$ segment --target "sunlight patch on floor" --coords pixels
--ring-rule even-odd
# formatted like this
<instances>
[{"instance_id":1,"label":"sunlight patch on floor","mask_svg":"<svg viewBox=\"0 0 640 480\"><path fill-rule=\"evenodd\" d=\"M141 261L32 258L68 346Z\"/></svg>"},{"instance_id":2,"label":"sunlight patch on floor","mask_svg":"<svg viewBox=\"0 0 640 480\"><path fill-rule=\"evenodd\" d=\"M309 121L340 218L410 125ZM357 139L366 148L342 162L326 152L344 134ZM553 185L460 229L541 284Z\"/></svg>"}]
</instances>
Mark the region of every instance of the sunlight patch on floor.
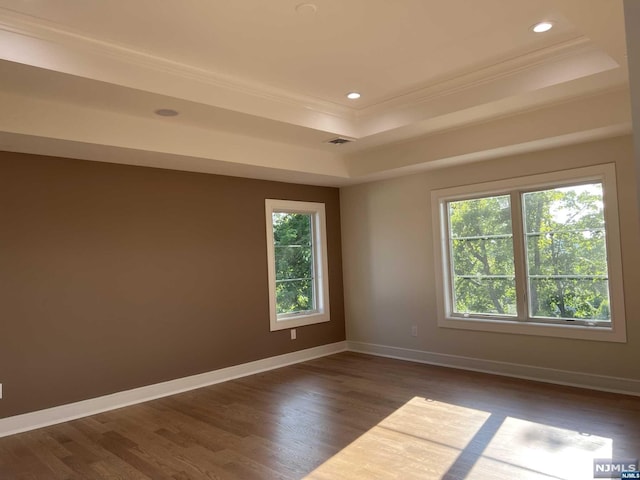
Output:
<instances>
[{"instance_id":1,"label":"sunlight patch on floor","mask_svg":"<svg viewBox=\"0 0 640 480\"><path fill-rule=\"evenodd\" d=\"M449 480L476 479L577 479L592 478L593 458L611 458L613 442L609 439L475 409L415 397L305 477L310 480L319 480L340 478L359 479L445 479Z\"/></svg>"}]
</instances>

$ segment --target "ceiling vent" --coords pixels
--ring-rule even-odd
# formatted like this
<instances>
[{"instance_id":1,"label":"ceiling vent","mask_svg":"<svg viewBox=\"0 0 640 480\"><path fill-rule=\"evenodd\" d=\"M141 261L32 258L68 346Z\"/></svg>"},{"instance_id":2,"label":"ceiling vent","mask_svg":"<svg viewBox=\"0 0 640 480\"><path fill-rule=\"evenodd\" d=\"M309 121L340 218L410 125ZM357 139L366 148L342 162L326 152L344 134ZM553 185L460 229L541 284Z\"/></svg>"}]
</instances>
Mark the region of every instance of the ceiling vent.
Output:
<instances>
[{"instance_id":1,"label":"ceiling vent","mask_svg":"<svg viewBox=\"0 0 640 480\"><path fill-rule=\"evenodd\" d=\"M353 140L347 138L341 137L337 137L328 141L327 142L327 143L336 145L340 145L352 142Z\"/></svg>"}]
</instances>

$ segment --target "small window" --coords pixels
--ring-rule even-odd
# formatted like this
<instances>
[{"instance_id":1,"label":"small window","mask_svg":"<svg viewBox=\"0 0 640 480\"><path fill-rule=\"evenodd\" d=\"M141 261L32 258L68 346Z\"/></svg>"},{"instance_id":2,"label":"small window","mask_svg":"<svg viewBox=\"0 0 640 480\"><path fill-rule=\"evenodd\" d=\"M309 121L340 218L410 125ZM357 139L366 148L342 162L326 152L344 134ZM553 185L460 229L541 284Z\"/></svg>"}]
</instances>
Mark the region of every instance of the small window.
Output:
<instances>
[{"instance_id":1,"label":"small window","mask_svg":"<svg viewBox=\"0 0 640 480\"><path fill-rule=\"evenodd\" d=\"M437 261L441 269L438 275L439 325L446 327L626 342L614 166L610 164L573 170L437 191L433 193Z\"/></svg>"},{"instance_id":2,"label":"small window","mask_svg":"<svg viewBox=\"0 0 640 480\"><path fill-rule=\"evenodd\" d=\"M326 225L324 204L317 203L266 199L266 209L267 245L270 301L270 327L272 331L329 321L329 302L327 268Z\"/></svg>"}]
</instances>

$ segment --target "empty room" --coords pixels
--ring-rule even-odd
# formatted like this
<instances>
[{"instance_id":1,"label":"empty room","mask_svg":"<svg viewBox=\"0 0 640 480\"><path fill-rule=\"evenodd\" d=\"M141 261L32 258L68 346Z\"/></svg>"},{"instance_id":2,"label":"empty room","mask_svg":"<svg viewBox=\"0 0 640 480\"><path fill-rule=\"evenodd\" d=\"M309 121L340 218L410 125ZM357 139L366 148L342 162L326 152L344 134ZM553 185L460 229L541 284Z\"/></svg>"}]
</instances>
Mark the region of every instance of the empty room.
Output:
<instances>
[{"instance_id":1,"label":"empty room","mask_svg":"<svg viewBox=\"0 0 640 480\"><path fill-rule=\"evenodd\" d=\"M640 1L636 0L314 0L137 0L0 0L0 480L168 479L408 480L640 478Z\"/></svg>"}]
</instances>

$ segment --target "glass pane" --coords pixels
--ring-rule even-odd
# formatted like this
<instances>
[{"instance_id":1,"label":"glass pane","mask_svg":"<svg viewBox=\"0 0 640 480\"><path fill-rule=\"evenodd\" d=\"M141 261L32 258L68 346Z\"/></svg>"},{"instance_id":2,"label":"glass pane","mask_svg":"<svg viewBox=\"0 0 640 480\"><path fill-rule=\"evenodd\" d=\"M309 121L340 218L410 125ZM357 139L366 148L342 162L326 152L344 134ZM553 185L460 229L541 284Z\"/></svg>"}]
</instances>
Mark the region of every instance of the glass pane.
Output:
<instances>
[{"instance_id":1,"label":"glass pane","mask_svg":"<svg viewBox=\"0 0 640 480\"><path fill-rule=\"evenodd\" d=\"M516 315L515 284L515 274L511 218L510 199L508 195L452 202L448 204L450 231L450 253L453 273L454 313L464 314L468 313L485 314Z\"/></svg>"},{"instance_id":2,"label":"glass pane","mask_svg":"<svg viewBox=\"0 0 640 480\"><path fill-rule=\"evenodd\" d=\"M579 232L537 234L527 235L528 271L529 275L558 275L599 276L607 277L607 265L605 235L603 230L593 231L586 230Z\"/></svg>"},{"instance_id":3,"label":"glass pane","mask_svg":"<svg viewBox=\"0 0 640 480\"><path fill-rule=\"evenodd\" d=\"M288 280L276 282L276 310L278 315L282 314L309 311L314 309L314 304L313 279L303 279L301 280Z\"/></svg>"},{"instance_id":4,"label":"glass pane","mask_svg":"<svg viewBox=\"0 0 640 480\"><path fill-rule=\"evenodd\" d=\"M602 187L601 183L589 184L551 189L547 190L527 193L523 194L526 233L534 233L554 231L581 230L595 230L604 228L603 202Z\"/></svg>"},{"instance_id":5,"label":"glass pane","mask_svg":"<svg viewBox=\"0 0 640 480\"><path fill-rule=\"evenodd\" d=\"M454 281L455 297L454 311L457 313L482 314L517 315L515 280L514 278L486 278L480 277L476 278L460 277L456 277Z\"/></svg>"},{"instance_id":6,"label":"glass pane","mask_svg":"<svg viewBox=\"0 0 640 480\"><path fill-rule=\"evenodd\" d=\"M272 215L274 239L275 246L282 245L301 245L310 246L312 243L312 214L307 214L275 212Z\"/></svg>"},{"instance_id":7,"label":"glass pane","mask_svg":"<svg viewBox=\"0 0 640 480\"><path fill-rule=\"evenodd\" d=\"M276 245L275 248L276 280L304 278L309 278L313 277L313 252L312 247L289 245L280 246Z\"/></svg>"},{"instance_id":8,"label":"glass pane","mask_svg":"<svg viewBox=\"0 0 640 480\"><path fill-rule=\"evenodd\" d=\"M482 239L456 239L452 240L452 250L454 271L456 275L514 275L514 266L512 242L512 238L510 235L505 237Z\"/></svg>"},{"instance_id":9,"label":"glass pane","mask_svg":"<svg viewBox=\"0 0 640 480\"><path fill-rule=\"evenodd\" d=\"M451 237L456 238L479 237L490 235L512 235L510 196L506 195L477 199L449 202L449 215L451 230Z\"/></svg>"},{"instance_id":10,"label":"glass pane","mask_svg":"<svg viewBox=\"0 0 640 480\"><path fill-rule=\"evenodd\" d=\"M276 283L276 308L277 314L283 314L315 310L314 289L314 254L312 241L313 237L313 214L299 213L273 212L272 217L273 225Z\"/></svg>"},{"instance_id":11,"label":"glass pane","mask_svg":"<svg viewBox=\"0 0 640 480\"><path fill-rule=\"evenodd\" d=\"M530 316L536 317L601 320L610 320L605 225L603 207L602 185L598 183L588 184L527 193L523 194L523 206L526 232L527 266Z\"/></svg>"},{"instance_id":12,"label":"glass pane","mask_svg":"<svg viewBox=\"0 0 640 480\"><path fill-rule=\"evenodd\" d=\"M533 317L599 320L604 321L610 321L609 293L608 280L602 279L554 278L531 278L529 282L531 312Z\"/></svg>"}]
</instances>

